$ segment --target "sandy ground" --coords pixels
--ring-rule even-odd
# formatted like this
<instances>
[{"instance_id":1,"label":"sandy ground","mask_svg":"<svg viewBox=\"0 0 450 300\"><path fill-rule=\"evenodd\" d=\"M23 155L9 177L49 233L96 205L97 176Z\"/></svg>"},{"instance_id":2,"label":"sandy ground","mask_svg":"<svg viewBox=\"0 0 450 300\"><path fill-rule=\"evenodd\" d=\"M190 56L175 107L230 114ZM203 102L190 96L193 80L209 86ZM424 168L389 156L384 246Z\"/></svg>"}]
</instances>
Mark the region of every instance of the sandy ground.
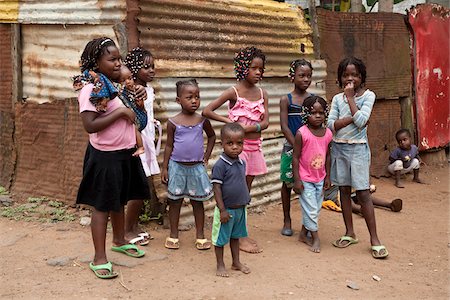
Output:
<instances>
[{"instance_id":1,"label":"sandy ground","mask_svg":"<svg viewBox=\"0 0 450 300\"><path fill-rule=\"evenodd\" d=\"M241 254L241 260L251 268L252 272L249 276L232 270L230 279L215 277L215 258L213 250L200 252L194 248L194 230L181 232L181 250L166 250L162 244L169 231L153 224L146 226L155 238L149 246L143 247L148 252L142 259L135 259L109 251L109 258L121 275L120 279L108 280L97 279L87 266L93 254L90 229L82 226L78 222L49 224L21 222L0 218L0 299L94 299L232 299L239 297L254 299L449 299L449 166L433 167L426 166L421 177L430 185L421 185L406 181L406 189L397 189L390 178L373 179L378 189L376 194L379 198L392 199L399 197L403 199L403 209L399 214L377 208L376 213L379 236L391 254L386 260L374 260L370 254L368 233L363 218L354 214L354 223L360 243L345 249L334 248L330 243L345 232L341 214L323 209L320 219L320 232L322 243L322 251L319 255L308 251L307 246L297 241L297 235L300 225L300 213L298 204L294 199L292 212L295 236L285 237L280 235L282 220L282 209L280 203L266 207L265 212L248 216L250 234L265 248L262 254ZM358 285L359 290L353 290L347 287L347 279ZM226 261L229 267L231 261L229 249L226 249ZM65 266L48 265L55 259ZM382 278L379 282L372 279L373 274ZM107 239L110 246L111 233Z\"/></svg>"}]
</instances>

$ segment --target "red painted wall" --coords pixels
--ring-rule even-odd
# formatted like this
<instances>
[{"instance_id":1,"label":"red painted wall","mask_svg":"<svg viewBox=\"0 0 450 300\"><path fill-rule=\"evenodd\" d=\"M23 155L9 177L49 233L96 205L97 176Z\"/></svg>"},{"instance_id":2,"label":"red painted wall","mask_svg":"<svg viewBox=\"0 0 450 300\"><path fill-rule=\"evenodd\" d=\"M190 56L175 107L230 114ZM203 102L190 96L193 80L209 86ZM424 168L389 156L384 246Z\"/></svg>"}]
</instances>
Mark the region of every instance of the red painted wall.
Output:
<instances>
[{"instance_id":1,"label":"red painted wall","mask_svg":"<svg viewBox=\"0 0 450 300\"><path fill-rule=\"evenodd\" d=\"M414 48L413 47L414 63L415 96L418 139L419 148L423 150L445 146L450 142L450 135L449 99L450 89L449 42L450 20L450 9L434 4L417 5L408 13L408 20L411 26Z\"/></svg>"}]
</instances>

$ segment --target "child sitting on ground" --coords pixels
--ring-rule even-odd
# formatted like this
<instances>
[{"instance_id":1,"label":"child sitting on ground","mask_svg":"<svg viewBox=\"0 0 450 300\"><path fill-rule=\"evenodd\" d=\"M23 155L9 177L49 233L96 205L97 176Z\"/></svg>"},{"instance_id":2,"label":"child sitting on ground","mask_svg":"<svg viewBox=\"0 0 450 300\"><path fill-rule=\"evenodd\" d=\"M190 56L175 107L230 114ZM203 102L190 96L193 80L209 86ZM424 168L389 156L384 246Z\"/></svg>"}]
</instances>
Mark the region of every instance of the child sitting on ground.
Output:
<instances>
[{"instance_id":1,"label":"child sitting on ground","mask_svg":"<svg viewBox=\"0 0 450 300\"><path fill-rule=\"evenodd\" d=\"M217 263L217 276L228 277L229 275L225 267L223 257L224 253L223 248L229 241L232 255L232 270L239 270L245 274L250 273L250 269L241 263L239 257L239 238L247 237L246 212L246 206L250 201L250 195L245 181L246 177L245 173L246 163L238 156L243 150L245 131L239 123L229 123L224 125L221 131L221 143L224 151L212 169L212 180L216 203L214 214L212 233L212 243L214 244Z\"/></svg>"},{"instance_id":2,"label":"child sitting on ground","mask_svg":"<svg viewBox=\"0 0 450 300\"><path fill-rule=\"evenodd\" d=\"M419 170L421 161L419 156L418 147L411 143L411 135L408 129L401 129L397 131L395 136L399 146L391 152L389 159L390 163L388 167L388 171L395 176L395 186L399 188L405 188L401 181L401 175L406 174L413 171L414 176L412 181L419 183L423 183L419 178Z\"/></svg>"}]
</instances>

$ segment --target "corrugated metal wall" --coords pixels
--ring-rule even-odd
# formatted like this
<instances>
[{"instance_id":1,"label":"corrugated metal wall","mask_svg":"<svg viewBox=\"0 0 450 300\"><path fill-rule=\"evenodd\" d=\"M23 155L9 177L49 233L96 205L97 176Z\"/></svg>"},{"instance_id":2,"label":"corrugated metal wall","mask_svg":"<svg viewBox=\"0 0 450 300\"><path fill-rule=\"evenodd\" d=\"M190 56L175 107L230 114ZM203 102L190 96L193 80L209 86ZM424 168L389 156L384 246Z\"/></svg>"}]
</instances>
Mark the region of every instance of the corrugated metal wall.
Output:
<instances>
[{"instance_id":1,"label":"corrugated metal wall","mask_svg":"<svg viewBox=\"0 0 450 300\"><path fill-rule=\"evenodd\" d=\"M23 96L27 102L43 103L58 100L62 100L75 97L70 77L79 73L78 62L85 45L92 38L104 36L110 37L114 39L115 35L111 25L22 25L22 32L23 48L22 52L23 70Z\"/></svg>"},{"instance_id":2,"label":"corrugated metal wall","mask_svg":"<svg viewBox=\"0 0 450 300\"><path fill-rule=\"evenodd\" d=\"M0 3L0 22L7 23L38 24L114 24L123 20L126 14L126 0L116 0L112 1L96 0L72 0L68 1L54 0L16 0L6 1L2 0Z\"/></svg>"},{"instance_id":3,"label":"corrugated metal wall","mask_svg":"<svg viewBox=\"0 0 450 300\"><path fill-rule=\"evenodd\" d=\"M160 76L171 77L193 76L198 77L233 77L232 62L233 55L238 49L252 44L262 49L268 57L265 76L286 76L286 68L291 60L297 58L300 54L312 57L311 29L303 16L302 11L289 5L272 1L246 1L242 0L228 1L211 0L207 1L143 0L140 3L141 12L138 17L141 43L147 48L151 49L157 59L156 64Z\"/></svg>"}]
</instances>

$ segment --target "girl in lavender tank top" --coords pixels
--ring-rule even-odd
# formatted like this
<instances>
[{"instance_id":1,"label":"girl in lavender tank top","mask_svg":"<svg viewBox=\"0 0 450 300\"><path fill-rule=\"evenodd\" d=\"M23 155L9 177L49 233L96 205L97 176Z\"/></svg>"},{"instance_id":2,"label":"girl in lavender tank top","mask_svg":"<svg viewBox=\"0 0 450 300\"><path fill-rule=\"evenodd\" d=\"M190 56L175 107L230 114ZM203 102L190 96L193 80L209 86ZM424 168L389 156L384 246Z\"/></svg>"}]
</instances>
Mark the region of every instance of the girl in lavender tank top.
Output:
<instances>
[{"instance_id":1,"label":"girl in lavender tank top","mask_svg":"<svg viewBox=\"0 0 450 300\"><path fill-rule=\"evenodd\" d=\"M213 195L211 183L205 167L210 157L215 141L215 134L210 122L195 111L200 107L199 87L195 79L177 81L177 96L176 100L181 106L182 111L167 121L167 137L161 176L162 182L168 185L170 236L166 238L165 247L171 249L179 249L178 228L181 207L183 198L189 198L193 208L196 228L196 249L205 250L211 248L211 242L204 237L204 208L203 201L210 199ZM208 137L206 151L204 149L203 130Z\"/></svg>"},{"instance_id":2,"label":"girl in lavender tank top","mask_svg":"<svg viewBox=\"0 0 450 300\"><path fill-rule=\"evenodd\" d=\"M294 191L300 195L300 201L302 212L302 227L299 239L310 246L310 250L316 253L320 253L320 242L318 234L318 219L324 195L323 190L329 188L331 184L329 172L330 168L330 154L329 147L333 135L330 129L326 128L324 125L328 109L327 103L323 98L316 96L310 96L303 101L304 120L305 126L300 127L295 135L295 139L292 163L294 178ZM308 240L307 233L311 232L312 240Z\"/></svg>"}]
</instances>

